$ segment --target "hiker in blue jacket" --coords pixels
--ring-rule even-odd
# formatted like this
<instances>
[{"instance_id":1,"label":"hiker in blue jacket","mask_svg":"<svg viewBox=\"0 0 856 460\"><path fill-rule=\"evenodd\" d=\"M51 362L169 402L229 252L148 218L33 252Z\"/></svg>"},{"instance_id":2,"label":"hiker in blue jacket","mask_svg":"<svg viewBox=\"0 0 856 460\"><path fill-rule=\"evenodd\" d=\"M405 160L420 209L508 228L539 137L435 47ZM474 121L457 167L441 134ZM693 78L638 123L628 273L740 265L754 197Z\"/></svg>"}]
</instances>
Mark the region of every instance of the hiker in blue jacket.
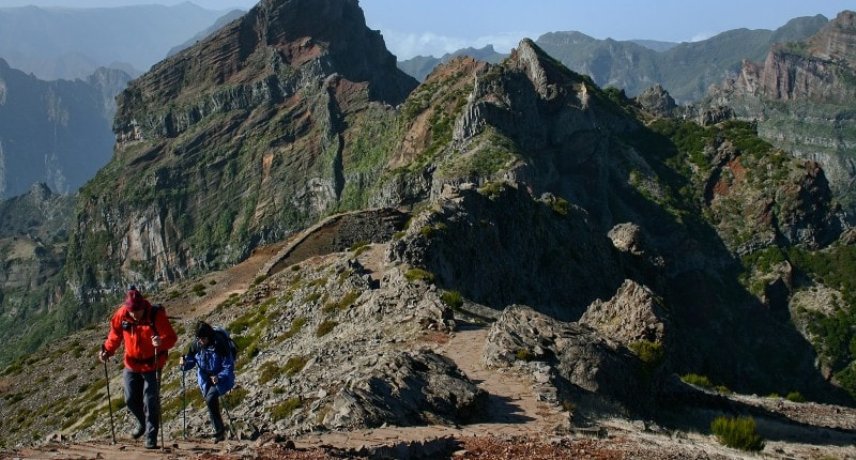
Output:
<instances>
[{"instance_id":1,"label":"hiker in blue jacket","mask_svg":"<svg viewBox=\"0 0 856 460\"><path fill-rule=\"evenodd\" d=\"M188 349L187 353L181 358L180 365L182 372L196 367L198 371L197 380L202 393L205 399L210 419L214 429L213 437L217 441L222 441L225 437L224 425L220 409L219 398L227 393L234 385L235 380L234 367L234 357L230 349L227 338L224 334L216 332L209 324L200 321L196 328L196 340Z\"/></svg>"}]
</instances>

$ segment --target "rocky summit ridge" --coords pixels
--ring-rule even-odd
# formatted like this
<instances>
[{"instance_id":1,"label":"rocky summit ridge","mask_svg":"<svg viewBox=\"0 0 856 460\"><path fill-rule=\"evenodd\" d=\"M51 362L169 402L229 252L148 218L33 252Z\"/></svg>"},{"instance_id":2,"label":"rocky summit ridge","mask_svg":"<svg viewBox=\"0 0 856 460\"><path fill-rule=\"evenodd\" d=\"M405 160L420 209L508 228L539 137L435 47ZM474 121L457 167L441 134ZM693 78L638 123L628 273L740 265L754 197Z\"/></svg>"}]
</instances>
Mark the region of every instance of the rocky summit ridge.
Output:
<instances>
[{"instance_id":1,"label":"rocky summit ridge","mask_svg":"<svg viewBox=\"0 0 856 460\"><path fill-rule=\"evenodd\" d=\"M102 318L125 283L137 283L180 318L180 335L187 340L195 318L226 325L239 342L241 387L229 396L241 437L264 443L287 437L316 448L333 439L389 434L424 441L432 436L489 436L492 425L510 436L524 434L559 449L572 449L582 433L597 434L614 429L638 443L649 434L667 452L691 433L701 433L698 443L678 450L692 458L715 458L719 449L708 433L714 417L752 414L775 450L801 458L819 444L823 454L851 456L854 379L849 263L856 240L822 167L761 140L755 123L709 116L704 123L668 115L674 105L660 88L634 100L568 69L528 38L498 65L459 57L435 69L420 86L402 76L351 0L271 0L140 78L123 94L116 127L119 137L113 161L80 192L63 274L69 288L52 316L75 333L3 369L0 417L16 443L43 439L50 432L84 441L105 435L104 381L97 378L92 357L104 325L77 330ZM177 437L180 376L166 375L164 389L170 436ZM814 400L796 415L753 395L773 393ZM52 381L36 374L64 357L77 363ZM191 420L195 436L203 433L203 413ZM357 34L349 45L335 31ZM44 381L42 390L24 386L29 381Z\"/></svg>"}]
</instances>

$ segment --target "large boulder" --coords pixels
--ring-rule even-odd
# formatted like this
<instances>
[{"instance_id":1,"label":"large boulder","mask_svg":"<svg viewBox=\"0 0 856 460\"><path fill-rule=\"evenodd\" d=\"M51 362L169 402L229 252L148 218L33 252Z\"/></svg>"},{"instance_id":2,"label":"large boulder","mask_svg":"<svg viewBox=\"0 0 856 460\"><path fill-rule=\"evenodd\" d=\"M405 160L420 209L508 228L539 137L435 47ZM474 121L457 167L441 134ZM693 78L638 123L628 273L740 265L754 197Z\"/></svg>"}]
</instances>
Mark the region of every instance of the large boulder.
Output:
<instances>
[{"instance_id":1,"label":"large boulder","mask_svg":"<svg viewBox=\"0 0 856 460\"><path fill-rule=\"evenodd\" d=\"M540 313L526 306L513 306L508 308L492 326L488 336L483 355L484 364L495 367L506 367L521 366L535 368L535 381L549 379L563 399L573 400L579 396L594 395L612 402L617 402L629 409L639 409L648 405L652 396L644 380L641 363L629 350L618 343L604 337L596 331L584 325L559 321ZM540 366L528 366L533 363L547 363L551 367L547 373L540 370Z\"/></svg>"},{"instance_id":2,"label":"large boulder","mask_svg":"<svg viewBox=\"0 0 856 460\"><path fill-rule=\"evenodd\" d=\"M648 288L632 280L625 280L612 299L606 301L598 300L592 303L580 319L579 322L596 330L604 336L616 341L628 347L637 342L642 341L661 343L665 342L669 322L667 310L663 304L663 300Z\"/></svg>"},{"instance_id":3,"label":"large boulder","mask_svg":"<svg viewBox=\"0 0 856 460\"><path fill-rule=\"evenodd\" d=\"M362 358L367 363L373 363L370 367L360 369L359 375L353 378L347 386L335 396L330 410L323 422L326 427L353 429L367 427L375 427L387 424L402 426L441 423L453 424L465 421L478 412L487 398L487 393L465 377L450 359L428 351L420 351L412 353L402 352L388 354L380 358L372 357Z\"/></svg>"}]
</instances>

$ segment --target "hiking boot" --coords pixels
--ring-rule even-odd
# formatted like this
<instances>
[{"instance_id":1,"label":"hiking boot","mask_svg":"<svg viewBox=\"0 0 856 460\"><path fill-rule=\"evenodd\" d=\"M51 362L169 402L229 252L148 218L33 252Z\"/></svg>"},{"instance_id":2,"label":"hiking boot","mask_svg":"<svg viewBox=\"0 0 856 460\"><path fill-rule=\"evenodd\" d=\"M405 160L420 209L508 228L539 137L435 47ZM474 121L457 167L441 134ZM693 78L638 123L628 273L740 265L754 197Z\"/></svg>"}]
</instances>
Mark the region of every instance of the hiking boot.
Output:
<instances>
[{"instance_id":1,"label":"hiking boot","mask_svg":"<svg viewBox=\"0 0 856 460\"><path fill-rule=\"evenodd\" d=\"M131 433L131 436L135 439L139 439L145 432L145 426L141 424L138 424L136 430Z\"/></svg>"},{"instance_id":2,"label":"hiking boot","mask_svg":"<svg viewBox=\"0 0 856 460\"><path fill-rule=\"evenodd\" d=\"M147 449L156 449L158 448L156 439L147 439L144 446Z\"/></svg>"}]
</instances>

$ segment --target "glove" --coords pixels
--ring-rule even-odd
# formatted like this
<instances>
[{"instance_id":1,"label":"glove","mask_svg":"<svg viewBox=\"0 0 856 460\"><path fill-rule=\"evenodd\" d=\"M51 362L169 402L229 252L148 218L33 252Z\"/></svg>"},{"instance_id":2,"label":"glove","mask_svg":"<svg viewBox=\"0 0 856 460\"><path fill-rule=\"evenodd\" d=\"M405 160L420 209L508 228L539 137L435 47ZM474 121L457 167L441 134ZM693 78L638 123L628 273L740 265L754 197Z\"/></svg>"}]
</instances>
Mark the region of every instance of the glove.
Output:
<instances>
[{"instance_id":1,"label":"glove","mask_svg":"<svg viewBox=\"0 0 856 460\"><path fill-rule=\"evenodd\" d=\"M106 350L102 348L103 349L99 352L98 357L99 361L103 363L107 361L112 355L112 353L110 353Z\"/></svg>"}]
</instances>

